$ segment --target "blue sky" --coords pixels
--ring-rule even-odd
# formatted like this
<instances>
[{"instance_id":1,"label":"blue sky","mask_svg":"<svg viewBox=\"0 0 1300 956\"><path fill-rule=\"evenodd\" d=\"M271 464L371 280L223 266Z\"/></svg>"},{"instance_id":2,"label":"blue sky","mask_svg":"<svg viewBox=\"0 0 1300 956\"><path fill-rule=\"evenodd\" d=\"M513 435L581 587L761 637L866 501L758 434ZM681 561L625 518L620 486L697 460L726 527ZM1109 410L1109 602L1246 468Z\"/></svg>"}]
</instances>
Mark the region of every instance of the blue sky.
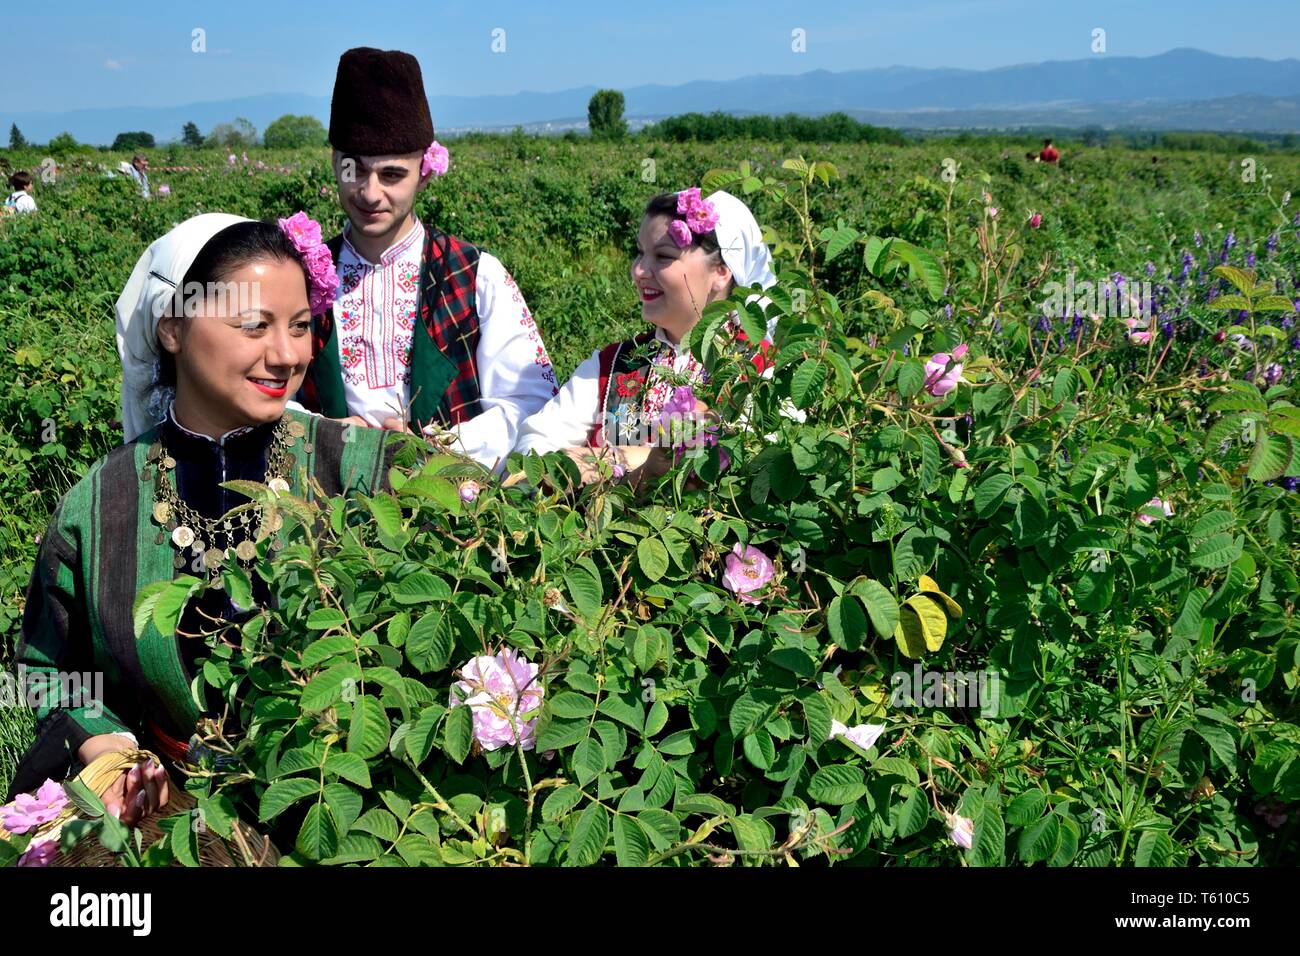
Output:
<instances>
[{"instance_id":1,"label":"blue sky","mask_svg":"<svg viewBox=\"0 0 1300 956\"><path fill-rule=\"evenodd\" d=\"M407 49L420 59L430 91L442 95L504 94L597 85L622 88L655 82L673 84L699 79L729 79L756 73L784 74L890 66L983 68L1088 56L1093 27L1105 28L1109 55L1149 56L1177 47L1194 47L1221 54L1276 59L1295 55L1300 25L1300 4L1292 0L1258 0L1243 8L1200 0L1090 0L1086 3L1061 0L824 0L803 4L728 1L618 0L437 2L433 0L315 0L307 5L246 1L144 0L116 4L68 0L43 10L33 3L6 11L1 109L20 112L123 106L164 106L274 92L329 94L339 53L351 45ZM791 52L791 30L806 30L807 52ZM207 53L192 52L192 30L205 30ZM492 53L492 30L505 30L505 53Z\"/></svg>"}]
</instances>

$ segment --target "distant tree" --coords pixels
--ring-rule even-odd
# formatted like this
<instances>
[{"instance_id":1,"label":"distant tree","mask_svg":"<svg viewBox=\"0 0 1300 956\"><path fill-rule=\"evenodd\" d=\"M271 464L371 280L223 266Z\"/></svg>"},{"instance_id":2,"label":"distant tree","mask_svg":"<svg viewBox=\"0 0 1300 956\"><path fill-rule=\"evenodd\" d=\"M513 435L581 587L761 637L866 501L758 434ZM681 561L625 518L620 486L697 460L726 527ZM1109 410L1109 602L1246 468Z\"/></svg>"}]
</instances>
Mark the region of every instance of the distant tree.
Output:
<instances>
[{"instance_id":1,"label":"distant tree","mask_svg":"<svg viewBox=\"0 0 1300 956\"><path fill-rule=\"evenodd\" d=\"M593 138L604 139L616 139L624 137L627 132L627 124L623 117L625 98L621 91L606 89L596 91L588 104L588 125Z\"/></svg>"},{"instance_id":2,"label":"distant tree","mask_svg":"<svg viewBox=\"0 0 1300 956\"><path fill-rule=\"evenodd\" d=\"M187 122L183 127L182 138L183 145L195 148L202 147L204 143L204 139L199 129L195 123L191 122Z\"/></svg>"},{"instance_id":3,"label":"distant tree","mask_svg":"<svg viewBox=\"0 0 1300 956\"><path fill-rule=\"evenodd\" d=\"M110 148L115 151L130 150L136 150L142 148L153 148L157 145L152 134L145 131L119 132Z\"/></svg>"},{"instance_id":4,"label":"distant tree","mask_svg":"<svg viewBox=\"0 0 1300 956\"><path fill-rule=\"evenodd\" d=\"M57 155L65 154L74 150L78 149L80 145L70 133L65 131L60 133L50 140L47 146L48 151L52 154Z\"/></svg>"},{"instance_id":5,"label":"distant tree","mask_svg":"<svg viewBox=\"0 0 1300 956\"><path fill-rule=\"evenodd\" d=\"M297 116L287 114L278 118L268 125L263 135L263 145L269 148L282 148L291 149L307 146L320 146L326 142L327 134L324 126L316 117L308 115Z\"/></svg>"},{"instance_id":6,"label":"distant tree","mask_svg":"<svg viewBox=\"0 0 1300 956\"><path fill-rule=\"evenodd\" d=\"M25 148L28 144L15 122L11 126L9 137L9 149L18 149Z\"/></svg>"},{"instance_id":7,"label":"distant tree","mask_svg":"<svg viewBox=\"0 0 1300 956\"><path fill-rule=\"evenodd\" d=\"M257 136L256 128L246 119L239 118L230 123L222 123L214 126L207 139L207 145L227 147L248 147L256 144Z\"/></svg>"}]
</instances>

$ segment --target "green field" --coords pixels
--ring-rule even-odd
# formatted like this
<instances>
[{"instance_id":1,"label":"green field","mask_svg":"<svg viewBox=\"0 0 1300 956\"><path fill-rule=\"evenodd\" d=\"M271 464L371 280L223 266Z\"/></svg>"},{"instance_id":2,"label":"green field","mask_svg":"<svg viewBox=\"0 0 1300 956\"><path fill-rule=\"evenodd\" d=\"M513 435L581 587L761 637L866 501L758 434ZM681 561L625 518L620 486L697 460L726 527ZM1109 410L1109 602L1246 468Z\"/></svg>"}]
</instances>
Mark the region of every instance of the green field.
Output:
<instances>
[{"instance_id":1,"label":"green field","mask_svg":"<svg viewBox=\"0 0 1300 956\"><path fill-rule=\"evenodd\" d=\"M559 495L548 518L537 502L511 499L499 518L475 517L477 532L542 529L516 560L546 565L548 582L592 575L614 631L573 626L536 634L506 596L482 590L483 615L538 654L567 653L631 693L646 673L711 706L721 722L775 693L771 714L730 738L685 704L666 706L667 734L691 732L703 766L673 752L652 758L676 772L677 800L713 779L721 844L751 863L785 837L786 815L847 831L825 838L855 864L955 864L939 805L975 820L970 863L1241 865L1295 863L1300 835L1300 715L1297 711L1300 424L1295 387L1300 246L1300 158L1296 153L1117 149L1065 143L1060 167L1024 162L1028 142L995 138L861 146L766 142L605 144L513 136L453 143L451 174L431 184L416 207L425 218L498 256L519 282L562 377L598 347L636 330L642 320L628 273L642 207L652 194L700 184L708 171L747 168L732 185L779 242L783 290L808 293L776 303L793 329L762 412L777 429L776 397L809 410L807 425L782 424L776 445L738 438L736 467L704 497L667 489L650 506L688 513L701 527L661 541L625 502L623 538L603 527L573 551L556 523L593 502ZM178 221L208 210L271 218L304 209L331 233L340 223L325 150L249 151L249 163L228 164L223 151L151 150L151 183L171 193L148 202L98 168L124 158L100 152L69 156L37 191L38 215L0 220L0 666L9 667L37 540L56 502L93 461L120 442L113 304L141 250ZM446 729L423 772L466 800L462 816L501 803L533 860L702 862L682 851L667 811L574 803L535 823L512 761L456 771L464 757ZM943 708L889 709L889 679L919 658L889 633L924 571L963 607L920 664L944 672L997 668L1006 682L1004 707L987 718ZM800 555L819 576L789 588L771 615L697 602L695 567L714 564L743 534L716 523L723 514L780 557L785 574ZM1151 282L1156 303L1147 341L1135 342L1121 317L1043 313L1052 284L1084 281ZM623 747L597 736L555 744L569 775L617 793L640 775L644 800L660 786L625 752L630 734L653 736L644 722L614 716ZM845 668L826 713L847 724L882 718L891 728L875 760L836 743L800 746L802 722L820 727L806 694L831 683L822 669ZM922 407L922 360L969 342L971 386ZM0 708L0 780L8 780L31 731L22 709ZM433 538L383 546L475 588ZM494 861L448 836L433 848L445 862ZM445 700L445 666L403 665ZM1170 519L1135 522L1138 507L1154 496L1174 503ZM800 183L783 161L831 163ZM3 153L14 168L40 169L41 153ZM612 850L598 838L603 813L614 814ZM376 778L397 758L368 754ZM962 447L970 468L954 468L950 448ZM305 860L334 857L309 840ZM444 515L446 535L472 532ZM475 645L462 634L451 665ZM696 644L705 617L713 648ZM286 619L293 641L311 634Z\"/></svg>"}]
</instances>

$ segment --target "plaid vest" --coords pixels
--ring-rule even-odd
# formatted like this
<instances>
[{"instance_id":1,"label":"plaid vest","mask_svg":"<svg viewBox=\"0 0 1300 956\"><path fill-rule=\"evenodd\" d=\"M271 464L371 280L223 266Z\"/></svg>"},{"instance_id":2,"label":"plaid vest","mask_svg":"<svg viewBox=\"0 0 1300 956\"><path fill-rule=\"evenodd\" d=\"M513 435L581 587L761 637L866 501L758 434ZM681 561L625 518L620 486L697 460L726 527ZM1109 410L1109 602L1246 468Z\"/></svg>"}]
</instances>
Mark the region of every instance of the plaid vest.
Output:
<instances>
[{"instance_id":1,"label":"plaid vest","mask_svg":"<svg viewBox=\"0 0 1300 956\"><path fill-rule=\"evenodd\" d=\"M480 334L475 291L480 250L423 222L426 233L421 269L419 314L425 333L413 332L410 361L412 430L434 421L446 427L470 420L480 414L480 387L475 358ZM335 322L331 310L313 317L313 360L296 399L306 408L333 418L348 417ZM343 238L342 232L326 243L335 262L339 261Z\"/></svg>"}]
</instances>

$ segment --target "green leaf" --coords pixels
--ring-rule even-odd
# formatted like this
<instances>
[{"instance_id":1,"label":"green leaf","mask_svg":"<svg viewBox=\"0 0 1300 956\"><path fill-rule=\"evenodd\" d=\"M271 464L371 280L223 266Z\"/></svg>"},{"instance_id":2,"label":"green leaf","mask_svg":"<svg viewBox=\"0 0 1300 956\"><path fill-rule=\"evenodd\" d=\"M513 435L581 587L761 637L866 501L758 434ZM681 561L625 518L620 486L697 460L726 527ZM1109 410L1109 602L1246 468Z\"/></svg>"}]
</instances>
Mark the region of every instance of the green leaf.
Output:
<instances>
[{"instance_id":1,"label":"green leaf","mask_svg":"<svg viewBox=\"0 0 1300 956\"><path fill-rule=\"evenodd\" d=\"M332 856L337 851L339 835L332 814L324 803L316 803L309 809L295 842L295 848L310 859L319 860Z\"/></svg>"},{"instance_id":2,"label":"green leaf","mask_svg":"<svg viewBox=\"0 0 1300 956\"><path fill-rule=\"evenodd\" d=\"M822 231L821 238L827 242L825 257L825 261L829 262L853 244L858 238L858 232L841 221L837 228L828 228Z\"/></svg>"},{"instance_id":3,"label":"green leaf","mask_svg":"<svg viewBox=\"0 0 1300 956\"><path fill-rule=\"evenodd\" d=\"M873 627L881 639L892 639L899 620L899 606L893 594L878 581L871 579L860 579L849 589L859 597L865 606Z\"/></svg>"},{"instance_id":4,"label":"green leaf","mask_svg":"<svg viewBox=\"0 0 1300 956\"><path fill-rule=\"evenodd\" d=\"M406 736L405 743L407 752L418 767L427 758L435 742L435 732L438 723L446 712L446 708L436 704L422 711L414 726Z\"/></svg>"},{"instance_id":5,"label":"green leaf","mask_svg":"<svg viewBox=\"0 0 1300 956\"><path fill-rule=\"evenodd\" d=\"M1291 441L1287 436L1275 435L1262 435L1256 443L1249 460L1247 477L1254 481L1271 481L1283 476L1292 462L1294 451Z\"/></svg>"},{"instance_id":6,"label":"green leaf","mask_svg":"<svg viewBox=\"0 0 1300 956\"><path fill-rule=\"evenodd\" d=\"M358 754L343 752L333 752L327 758L325 768L327 772L331 772L342 778L367 789L371 788L371 780L368 767L363 759Z\"/></svg>"},{"instance_id":7,"label":"green leaf","mask_svg":"<svg viewBox=\"0 0 1300 956\"><path fill-rule=\"evenodd\" d=\"M1233 266L1223 264L1215 267L1212 271L1212 275L1227 279L1236 289L1244 294L1249 295L1255 287L1257 279L1254 272L1243 270Z\"/></svg>"},{"instance_id":8,"label":"green leaf","mask_svg":"<svg viewBox=\"0 0 1300 956\"><path fill-rule=\"evenodd\" d=\"M449 758L457 764L463 763L469 752L473 738L472 708L462 704L451 708L445 725L444 750Z\"/></svg>"},{"instance_id":9,"label":"green leaf","mask_svg":"<svg viewBox=\"0 0 1300 956\"><path fill-rule=\"evenodd\" d=\"M833 599L828 607L826 615L828 629L833 642L848 651L856 651L861 647L867 631L867 619L856 597L842 595Z\"/></svg>"},{"instance_id":10,"label":"green leaf","mask_svg":"<svg viewBox=\"0 0 1300 956\"><path fill-rule=\"evenodd\" d=\"M1174 864L1175 846L1168 833L1163 830L1146 830L1139 839L1135 855L1135 865L1139 867L1169 867Z\"/></svg>"},{"instance_id":11,"label":"green leaf","mask_svg":"<svg viewBox=\"0 0 1300 956\"><path fill-rule=\"evenodd\" d=\"M925 380L925 367L918 359L908 359L901 364L898 371L897 386L900 397L910 397L920 390Z\"/></svg>"},{"instance_id":12,"label":"green leaf","mask_svg":"<svg viewBox=\"0 0 1300 956\"><path fill-rule=\"evenodd\" d=\"M373 758L381 754L387 748L391 727L383 706L379 700L369 695L361 695L355 700L347 741L347 751L363 759Z\"/></svg>"},{"instance_id":13,"label":"green leaf","mask_svg":"<svg viewBox=\"0 0 1300 956\"><path fill-rule=\"evenodd\" d=\"M338 627L343 627L347 622L346 616L338 609L323 607L315 610L308 617L306 624L309 630L326 630Z\"/></svg>"},{"instance_id":14,"label":"green leaf","mask_svg":"<svg viewBox=\"0 0 1300 956\"><path fill-rule=\"evenodd\" d=\"M570 785L565 785L554 790L542 804L542 816L545 821L554 822L562 818L582 800L582 791L578 786Z\"/></svg>"},{"instance_id":15,"label":"green leaf","mask_svg":"<svg viewBox=\"0 0 1300 956\"><path fill-rule=\"evenodd\" d=\"M1241 295L1231 294L1225 294L1217 297L1206 304L1209 309L1221 311L1249 310L1250 302Z\"/></svg>"},{"instance_id":16,"label":"green leaf","mask_svg":"<svg viewBox=\"0 0 1300 956\"><path fill-rule=\"evenodd\" d=\"M315 667L333 657L352 652L356 646L354 640L346 635L332 635L320 639L310 644L303 653L300 666L305 669Z\"/></svg>"},{"instance_id":17,"label":"green leaf","mask_svg":"<svg viewBox=\"0 0 1300 956\"><path fill-rule=\"evenodd\" d=\"M1124 503L1127 508L1138 508L1154 496L1157 489L1157 475L1154 461L1150 456L1133 453L1129 458L1126 469Z\"/></svg>"},{"instance_id":18,"label":"green leaf","mask_svg":"<svg viewBox=\"0 0 1300 956\"><path fill-rule=\"evenodd\" d=\"M1039 819L1048 799L1043 791L1037 789L1025 791L1012 800L1007 809L1006 821L1015 826L1026 826Z\"/></svg>"},{"instance_id":19,"label":"green leaf","mask_svg":"<svg viewBox=\"0 0 1300 956\"><path fill-rule=\"evenodd\" d=\"M990 867L1003 865L1005 857L1005 828L999 807L991 801L983 800L980 804L980 808L974 817L974 832L971 849L967 853L967 857L972 866Z\"/></svg>"},{"instance_id":20,"label":"green leaf","mask_svg":"<svg viewBox=\"0 0 1300 956\"><path fill-rule=\"evenodd\" d=\"M1021 833L1018 844L1018 851L1021 859L1028 863L1040 862L1050 859L1056 852L1061 836L1061 819L1056 813L1050 813Z\"/></svg>"},{"instance_id":21,"label":"green leaf","mask_svg":"<svg viewBox=\"0 0 1300 956\"><path fill-rule=\"evenodd\" d=\"M624 867L640 867L645 865L649 857L650 839L635 817L619 814L614 817L614 838L617 864Z\"/></svg>"},{"instance_id":22,"label":"green leaf","mask_svg":"<svg viewBox=\"0 0 1300 956\"><path fill-rule=\"evenodd\" d=\"M259 806L259 821L268 822L295 802L309 796L314 796L320 792L320 785L318 780L300 777L295 777L273 783L262 795Z\"/></svg>"},{"instance_id":23,"label":"green leaf","mask_svg":"<svg viewBox=\"0 0 1300 956\"><path fill-rule=\"evenodd\" d=\"M861 798L867 791L862 768L845 764L824 766L814 773L808 785L809 796L817 802L832 805L843 805L852 803Z\"/></svg>"},{"instance_id":24,"label":"green leaf","mask_svg":"<svg viewBox=\"0 0 1300 956\"><path fill-rule=\"evenodd\" d=\"M566 859L566 866L590 866L598 862L604 852L605 845L609 835L610 824L608 811L599 803L592 802L581 814L575 827L573 837L568 848Z\"/></svg>"},{"instance_id":25,"label":"green leaf","mask_svg":"<svg viewBox=\"0 0 1300 956\"><path fill-rule=\"evenodd\" d=\"M588 737L577 745L573 753L573 764L580 787L585 786L605 770L605 756L601 743L592 737Z\"/></svg>"},{"instance_id":26,"label":"green leaf","mask_svg":"<svg viewBox=\"0 0 1300 956\"><path fill-rule=\"evenodd\" d=\"M442 579L426 571L417 571L404 577L391 590L393 599L399 603L411 605L450 600L452 595L451 587Z\"/></svg>"},{"instance_id":27,"label":"green leaf","mask_svg":"<svg viewBox=\"0 0 1300 956\"><path fill-rule=\"evenodd\" d=\"M1233 537L1226 533L1221 533L1199 542L1192 551L1191 562L1195 566L1208 569L1216 569L1229 566L1241 555L1244 545L1244 536Z\"/></svg>"},{"instance_id":28,"label":"green leaf","mask_svg":"<svg viewBox=\"0 0 1300 956\"><path fill-rule=\"evenodd\" d=\"M361 499L374 518L378 529L384 534L390 537L397 535L401 530L401 510L396 500L387 495L379 495L373 498L360 494Z\"/></svg>"},{"instance_id":29,"label":"green leaf","mask_svg":"<svg viewBox=\"0 0 1300 956\"><path fill-rule=\"evenodd\" d=\"M754 766L762 770L770 769L775 759L775 745L771 735L764 729L760 728L745 737L743 741L743 750L746 757Z\"/></svg>"},{"instance_id":30,"label":"green leaf","mask_svg":"<svg viewBox=\"0 0 1300 956\"><path fill-rule=\"evenodd\" d=\"M791 399L798 408L809 408L821 397L826 381L826 367L814 358L807 358L796 368L791 381Z\"/></svg>"},{"instance_id":31,"label":"green leaf","mask_svg":"<svg viewBox=\"0 0 1300 956\"><path fill-rule=\"evenodd\" d=\"M590 717L595 709L595 703L590 697L569 691L562 691L550 699L550 709L555 716L565 718L583 718Z\"/></svg>"},{"instance_id":32,"label":"green leaf","mask_svg":"<svg viewBox=\"0 0 1300 956\"><path fill-rule=\"evenodd\" d=\"M592 575L585 569L579 566L574 566L564 576L564 581L576 609L587 621L594 622L598 617L603 601L602 585L599 578Z\"/></svg>"},{"instance_id":33,"label":"green leaf","mask_svg":"<svg viewBox=\"0 0 1300 956\"><path fill-rule=\"evenodd\" d=\"M989 475L977 484L974 493L974 502L976 513L981 517L987 517L995 512L1001 505L1013 485L1013 480L1009 474L998 472Z\"/></svg>"},{"instance_id":34,"label":"green leaf","mask_svg":"<svg viewBox=\"0 0 1300 956\"><path fill-rule=\"evenodd\" d=\"M914 277L920 280L931 299L939 299L942 295L945 284L944 273L941 265L933 253L904 241L895 239L890 250L892 255L900 259L908 265Z\"/></svg>"},{"instance_id":35,"label":"green leaf","mask_svg":"<svg viewBox=\"0 0 1300 956\"><path fill-rule=\"evenodd\" d=\"M454 641L451 624L446 611L438 610L424 615L412 625L405 643L405 652L410 662L423 672L439 671L445 669L449 663Z\"/></svg>"},{"instance_id":36,"label":"green leaf","mask_svg":"<svg viewBox=\"0 0 1300 956\"><path fill-rule=\"evenodd\" d=\"M666 549L660 538L652 536L642 539L637 546L637 559L642 572L652 581L658 581L667 571L669 564L669 557Z\"/></svg>"}]
</instances>

